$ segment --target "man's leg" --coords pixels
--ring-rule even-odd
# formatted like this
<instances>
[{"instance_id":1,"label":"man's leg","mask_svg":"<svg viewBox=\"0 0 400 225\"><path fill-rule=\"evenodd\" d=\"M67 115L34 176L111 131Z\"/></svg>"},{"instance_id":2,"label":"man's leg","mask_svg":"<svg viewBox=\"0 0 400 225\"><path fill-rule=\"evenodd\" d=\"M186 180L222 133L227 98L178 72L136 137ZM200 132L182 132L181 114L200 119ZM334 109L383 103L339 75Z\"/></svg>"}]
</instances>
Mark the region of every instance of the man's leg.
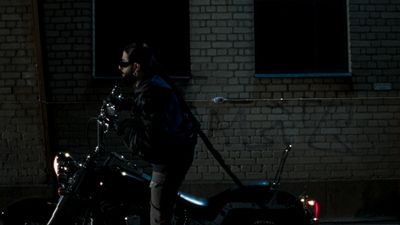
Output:
<instances>
[{"instance_id":1,"label":"man's leg","mask_svg":"<svg viewBox=\"0 0 400 225\"><path fill-rule=\"evenodd\" d=\"M151 192L150 213L150 225L170 225L174 214L174 208L179 188L183 181L185 176L189 169L193 160L193 146L192 151L188 151L188 155L182 157L187 160L182 160L179 165L165 166L160 166L153 165L152 179L150 183Z\"/></svg>"},{"instance_id":2,"label":"man's leg","mask_svg":"<svg viewBox=\"0 0 400 225\"><path fill-rule=\"evenodd\" d=\"M150 214L150 225L167 225L171 224L172 217L175 200L176 192L170 185L167 179L168 179L167 175L163 173L153 171L152 175L152 179L150 185L151 191Z\"/></svg>"}]
</instances>

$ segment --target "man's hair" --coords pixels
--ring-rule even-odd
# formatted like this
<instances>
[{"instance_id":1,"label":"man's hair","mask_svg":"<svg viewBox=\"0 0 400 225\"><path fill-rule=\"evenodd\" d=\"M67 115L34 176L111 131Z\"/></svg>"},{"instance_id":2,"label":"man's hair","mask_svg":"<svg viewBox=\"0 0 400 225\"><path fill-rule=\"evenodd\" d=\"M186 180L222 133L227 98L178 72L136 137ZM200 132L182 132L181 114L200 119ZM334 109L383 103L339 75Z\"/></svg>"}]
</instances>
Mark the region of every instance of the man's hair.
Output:
<instances>
[{"instance_id":1,"label":"man's hair","mask_svg":"<svg viewBox=\"0 0 400 225\"><path fill-rule=\"evenodd\" d=\"M123 50L128 54L128 58L130 63L135 63L133 62L139 63L142 67L143 69L148 71L150 70L156 65L156 61L154 55L148 45L144 43L138 42L133 42L133 43L126 45Z\"/></svg>"}]
</instances>

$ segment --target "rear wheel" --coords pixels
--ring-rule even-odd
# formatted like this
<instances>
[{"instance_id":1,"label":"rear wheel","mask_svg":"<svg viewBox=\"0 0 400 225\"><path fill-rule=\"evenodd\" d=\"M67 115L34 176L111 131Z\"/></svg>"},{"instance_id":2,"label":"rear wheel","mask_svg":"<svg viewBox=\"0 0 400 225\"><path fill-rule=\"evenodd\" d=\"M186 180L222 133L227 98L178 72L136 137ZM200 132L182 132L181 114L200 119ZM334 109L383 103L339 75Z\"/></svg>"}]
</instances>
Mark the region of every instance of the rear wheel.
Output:
<instances>
[{"instance_id":1,"label":"rear wheel","mask_svg":"<svg viewBox=\"0 0 400 225\"><path fill-rule=\"evenodd\" d=\"M238 224L247 225L283 225L292 224L301 225L305 225L303 217L289 210L247 210L244 209L240 210L232 210L236 212L228 213L222 225L234 225Z\"/></svg>"},{"instance_id":2,"label":"rear wheel","mask_svg":"<svg viewBox=\"0 0 400 225\"><path fill-rule=\"evenodd\" d=\"M278 223L280 222L270 218L265 218L263 219L257 219L249 222L248 224L251 225L280 225L284 223Z\"/></svg>"},{"instance_id":3,"label":"rear wheel","mask_svg":"<svg viewBox=\"0 0 400 225\"><path fill-rule=\"evenodd\" d=\"M253 223L251 224L254 225L279 225L273 221L267 220L262 220L260 221L256 221Z\"/></svg>"}]
</instances>

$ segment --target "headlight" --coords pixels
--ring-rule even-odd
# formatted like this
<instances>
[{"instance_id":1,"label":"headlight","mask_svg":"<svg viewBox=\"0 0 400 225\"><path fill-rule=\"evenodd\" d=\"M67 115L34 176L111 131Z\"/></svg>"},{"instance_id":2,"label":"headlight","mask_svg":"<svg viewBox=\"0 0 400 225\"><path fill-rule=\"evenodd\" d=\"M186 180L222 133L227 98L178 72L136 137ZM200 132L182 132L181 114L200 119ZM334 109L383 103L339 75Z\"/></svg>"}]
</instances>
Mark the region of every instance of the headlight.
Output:
<instances>
[{"instance_id":1,"label":"headlight","mask_svg":"<svg viewBox=\"0 0 400 225\"><path fill-rule=\"evenodd\" d=\"M58 183L59 185L59 189L58 191L60 195L64 194L68 188L70 181L80 165L73 159L69 153L67 153L59 152L55 157L53 161L53 167L54 171L57 176Z\"/></svg>"},{"instance_id":2,"label":"headlight","mask_svg":"<svg viewBox=\"0 0 400 225\"><path fill-rule=\"evenodd\" d=\"M55 157L53 161L53 168L55 172L56 175L59 176L62 174L67 174L71 172L74 172L77 167L77 165L76 161L71 157L72 156L68 153L59 152Z\"/></svg>"},{"instance_id":3,"label":"headlight","mask_svg":"<svg viewBox=\"0 0 400 225\"><path fill-rule=\"evenodd\" d=\"M55 156L55 157L53 161L53 168L56 175L57 176L59 176L59 164L58 160L59 160L58 156Z\"/></svg>"}]
</instances>

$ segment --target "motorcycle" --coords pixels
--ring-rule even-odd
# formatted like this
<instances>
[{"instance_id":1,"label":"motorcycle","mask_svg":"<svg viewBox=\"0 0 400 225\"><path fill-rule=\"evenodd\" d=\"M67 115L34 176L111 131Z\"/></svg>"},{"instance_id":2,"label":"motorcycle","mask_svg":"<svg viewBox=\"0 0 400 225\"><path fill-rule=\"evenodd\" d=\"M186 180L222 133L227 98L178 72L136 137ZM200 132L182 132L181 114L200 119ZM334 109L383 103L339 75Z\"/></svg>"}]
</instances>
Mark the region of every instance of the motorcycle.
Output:
<instances>
[{"instance_id":1,"label":"motorcycle","mask_svg":"<svg viewBox=\"0 0 400 225\"><path fill-rule=\"evenodd\" d=\"M149 212L150 192L149 185L151 178L144 170L117 152L106 152L104 144L104 137L106 133L116 129L119 115L118 104L124 100L119 88L115 87L108 98L104 101L97 119L97 147L82 161L77 161L69 153L63 152L58 153L54 159L54 171L57 176L59 197L57 202L46 199L28 199L25 203L21 202L5 209L1 214L0 224L5 225L39 224L56 225L92 225L96 224L117 225L144 225L149 224ZM175 211L174 222L178 225L228 225L232 224L251 225L284 225L288 224L299 225L310 225L318 222L318 203L306 195L297 197L289 193L278 189L284 165L292 146L288 145L283 152L281 160L273 182L269 182L265 180L243 184L232 172L212 145L201 131L200 136L217 160L237 185L207 199L182 192L178 193Z\"/></svg>"}]
</instances>

